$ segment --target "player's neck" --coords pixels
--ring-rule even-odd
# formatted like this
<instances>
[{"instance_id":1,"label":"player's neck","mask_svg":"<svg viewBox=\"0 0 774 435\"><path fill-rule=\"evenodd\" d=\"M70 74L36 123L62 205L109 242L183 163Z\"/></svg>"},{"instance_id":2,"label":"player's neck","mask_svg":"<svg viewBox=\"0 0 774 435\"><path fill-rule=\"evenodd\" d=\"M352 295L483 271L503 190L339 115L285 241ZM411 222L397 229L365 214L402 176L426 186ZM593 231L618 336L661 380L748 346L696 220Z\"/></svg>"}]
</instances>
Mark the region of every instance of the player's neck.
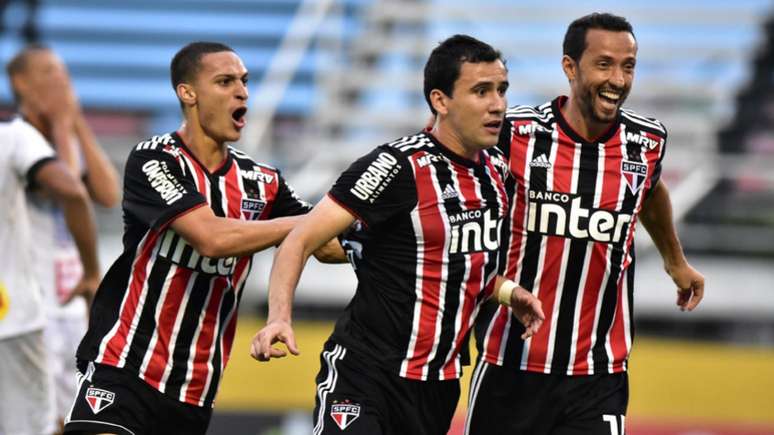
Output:
<instances>
[{"instance_id":1,"label":"player's neck","mask_svg":"<svg viewBox=\"0 0 774 435\"><path fill-rule=\"evenodd\" d=\"M226 158L226 147L224 143L219 143L207 135L198 123L191 123L187 121L179 128L178 133L185 144L194 155L199 162L203 165L211 172L215 171L223 164L223 160Z\"/></svg>"},{"instance_id":2,"label":"player's neck","mask_svg":"<svg viewBox=\"0 0 774 435\"><path fill-rule=\"evenodd\" d=\"M585 114L581 108L579 102L571 95L560 109L564 118L568 124L576 133L589 142L592 142L609 130L611 124L599 122L593 120L591 114Z\"/></svg>"},{"instance_id":3,"label":"player's neck","mask_svg":"<svg viewBox=\"0 0 774 435\"><path fill-rule=\"evenodd\" d=\"M430 132L440 143L451 151L459 156L477 163L480 150L466 145L458 133L438 120Z\"/></svg>"}]
</instances>

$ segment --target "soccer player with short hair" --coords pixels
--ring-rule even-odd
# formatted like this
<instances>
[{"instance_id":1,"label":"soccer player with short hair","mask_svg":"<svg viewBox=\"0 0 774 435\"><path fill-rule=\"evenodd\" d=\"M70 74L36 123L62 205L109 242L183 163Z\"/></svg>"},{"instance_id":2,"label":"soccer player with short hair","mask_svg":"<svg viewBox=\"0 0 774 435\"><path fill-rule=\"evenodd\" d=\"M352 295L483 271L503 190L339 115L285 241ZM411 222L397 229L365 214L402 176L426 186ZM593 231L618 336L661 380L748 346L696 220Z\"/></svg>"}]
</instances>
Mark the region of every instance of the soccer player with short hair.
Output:
<instances>
[{"instance_id":1,"label":"soccer player with short hair","mask_svg":"<svg viewBox=\"0 0 774 435\"><path fill-rule=\"evenodd\" d=\"M481 303L492 296L512 307L525 328L525 338L538 330L543 317L538 299L499 275L499 234L508 209L501 162L484 151L496 145L506 107L507 71L498 50L469 36L455 35L434 48L425 67L424 95L437 120L433 128L380 146L350 165L308 217L288 235L278 251L270 275L268 324L253 338L252 355L262 361L287 354L271 345L282 340L292 354L298 352L290 323L293 293L306 259L320 244L354 226L343 242L350 246L350 256L358 278L358 290L323 349L317 387L314 434L352 433L370 435L384 433L446 434L459 398L460 355Z\"/></svg>"},{"instance_id":2,"label":"soccer player with short hair","mask_svg":"<svg viewBox=\"0 0 774 435\"><path fill-rule=\"evenodd\" d=\"M185 119L179 130L140 142L132 150L127 161L124 183L124 251L109 270L101 284L92 307L89 328L77 351L80 371L79 390L65 426L65 433L159 434L164 433L205 434L211 415L214 398L231 350L236 327L237 309L254 253L279 243L309 206L298 199L276 168L254 162L249 156L226 144L240 139L247 109L247 71L238 55L227 45L210 42L194 42L182 48L171 61L171 80ZM345 257L337 243L328 245L330 260Z\"/></svg>"},{"instance_id":3,"label":"soccer player with short hair","mask_svg":"<svg viewBox=\"0 0 774 435\"><path fill-rule=\"evenodd\" d=\"M476 331L479 360L472 379L466 434L574 435L623 433L628 397L627 362L633 339L634 230L638 218L649 232L664 261L665 269L678 287L677 303L682 310L693 310L703 297L704 277L687 263L674 227L668 189L660 177L667 136L663 123L621 107L633 86L637 46L631 25L622 17L596 13L574 20L565 34L562 66L570 85L570 97L561 96L538 107L516 106L508 110L498 148L504 153L511 175L507 185L511 203L506 275L540 299L547 318L539 332L526 340L521 337L524 328L505 310L494 306L478 319Z\"/></svg>"},{"instance_id":4,"label":"soccer player with short hair","mask_svg":"<svg viewBox=\"0 0 774 435\"><path fill-rule=\"evenodd\" d=\"M27 192L34 189L46 194L55 201L62 211L64 224L73 238L84 273L72 290L77 294L91 294L99 283L100 275L96 251L95 224L86 188L56 156L44 137L31 125L19 117L12 121L0 123L0 196L3 206L0 212L0 251L3 255L0 265L0 371L0 433L30 435L54 433L56 426L53 380L47 363L49 354L43 335L43 329L46 325L44 285L39 268L52 266L39 260L35 254L37 239L32 235L38 230L30 217L32 207Z\"/></svg>"},{"instance_id":5,"label":"soccer player with short hair","mask_svg":"<svg viewBox=\"0 0 774 435\"><path fill-rule=\"evenodd\" d=\"M65 65L50 48L40 45L30 45L19 51L9 62L6 68L17 106L18 115L43 135L49 144L75 177L82 179L92 200L101 206L112 207L118 202L120 193L117 173L98 143L83 114ZM57 417L61 425L75 394L75 385L72 381L72 375L76 370L74 353L87 328L88 304L94 294L75 295L71 292L83 273L77 249L64 223L64 215L55 201L39 189L28 189L29 212L33 227L31 249L35 256L36 271L41 284L46 305L47 322L44 334L51 373L54 378ZM96 291L97 281L91 291Z\"/></svg>"}]
</instances>

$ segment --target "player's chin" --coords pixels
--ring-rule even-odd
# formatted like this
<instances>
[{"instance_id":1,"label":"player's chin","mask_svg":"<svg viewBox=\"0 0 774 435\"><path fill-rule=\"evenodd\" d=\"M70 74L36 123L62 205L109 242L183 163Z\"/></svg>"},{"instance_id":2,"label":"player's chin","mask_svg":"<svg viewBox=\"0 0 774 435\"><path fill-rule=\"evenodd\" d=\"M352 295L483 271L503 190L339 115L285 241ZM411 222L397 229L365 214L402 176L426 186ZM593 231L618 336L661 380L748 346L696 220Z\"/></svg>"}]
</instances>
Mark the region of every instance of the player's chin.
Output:
<instances>
[{"instance_id":1,"label":"player's chin","mask_svg":"<svg viewBox=\"0 0 774 435\"><path fill-rule=\"evenodd\" d=\"M241 129L233 128L233 127L227 130L223 136L224 140L222 141L227 142L234 142L238 141L241 137Z\"/></svg>"},{"instance_id":2,"label":"player's chin","mask_svg":"<svg viewBox=\"0 0 774 435\"><path fill-rule=\"evenodd\" d=\"M496 134L486 134L479 138L479 143L481 148L486 149L494 147L498 142L499 136L499 132Z\"/></svg>"}]
</instances>

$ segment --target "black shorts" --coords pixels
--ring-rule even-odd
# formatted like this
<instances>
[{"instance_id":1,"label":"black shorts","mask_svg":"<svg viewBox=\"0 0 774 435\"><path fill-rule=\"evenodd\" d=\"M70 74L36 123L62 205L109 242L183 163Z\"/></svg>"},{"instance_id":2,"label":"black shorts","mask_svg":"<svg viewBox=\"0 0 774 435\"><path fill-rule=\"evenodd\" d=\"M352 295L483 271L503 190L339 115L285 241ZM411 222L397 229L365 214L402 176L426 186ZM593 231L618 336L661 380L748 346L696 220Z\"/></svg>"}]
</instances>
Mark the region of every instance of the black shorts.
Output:
<instances>
[{"instance_id":1,"label":"black shorts","mask_svg":"<svg viewBox=\"0 0 774 435\"><path fill-rule=\"evenodd\" d=\"M127 370L89 362L79 364L78 389L72 409L66 419L65 433L81 434L108 433L124 435L183 434L189 435L206 434L213 408L195 406L181 402L158 391Z\"/></svg>"},{"instance_id":2,"label":"black shorts","mask_svg":"<svg viewBox=\"0 0 774 435\"><path fill-rule=\"evenodd\" d=\"M363 435L397 434L428 435L444 435L448 432L458 401L460 390L458 380L432 381L419 381L406 379L384 369L371 359L354 353L330 340L325 344L321 357L321 369L316 378L317 386L316 405L314 413L314 435L330 434Z\"/></svg>"},{"instance_id":3,"label":"black shorts","mask_svg":"<svg viewBox=\"0 0 774 435\"><path fill-rule=\"evenodd\" d=\"M465 435L492 434L525 435L618 435L624 433L625 416L628 402L628 373L570 376L533 373L483 362L479 359L471 381L468 412Z\"/></svg>"}]
</instances>

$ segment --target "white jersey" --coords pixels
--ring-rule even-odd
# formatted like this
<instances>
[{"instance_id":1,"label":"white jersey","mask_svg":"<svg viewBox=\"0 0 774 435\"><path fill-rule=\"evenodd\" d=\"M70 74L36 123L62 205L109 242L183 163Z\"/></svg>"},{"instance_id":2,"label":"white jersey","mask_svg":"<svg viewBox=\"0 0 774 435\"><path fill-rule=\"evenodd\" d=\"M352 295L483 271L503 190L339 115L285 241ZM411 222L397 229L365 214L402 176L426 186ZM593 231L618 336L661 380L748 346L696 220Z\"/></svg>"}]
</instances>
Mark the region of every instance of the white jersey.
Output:
<instances>
[{"instance_id":1,"label":"white jersey","mask_svg":"<svg viewBox=\"0 0 774 435\"><path fill-rule=\"evenodd\" d=\"M40 192L28 192L27 196L31 223L33 229L31 247L34 262L37 266L37 275L42 288L47 315L52 318L85 318L88 310L85 300L81 298L76 298L66 305L60 304L72 291L81 278L83 273L82 265L77 248L67 227L62 211L56 202Z\"/></svg>"},{"instance_id":2,"label":"white jersey","mask_svg":"<svg viewBox=\"0 0 774 435\"><path fill-rule=\"evenodd\" d=\"M8 123L0 123L0 200L4 206L0 210L0 252L2 256L0 263L0 339L18 335L43 328L45 319L42 290L37 277L39 269L29 248L32 243L29 210L25 194L29 176L39 163L54 157L53 151L39 132L20 118Z\"/></svg>"}]
</instances>

